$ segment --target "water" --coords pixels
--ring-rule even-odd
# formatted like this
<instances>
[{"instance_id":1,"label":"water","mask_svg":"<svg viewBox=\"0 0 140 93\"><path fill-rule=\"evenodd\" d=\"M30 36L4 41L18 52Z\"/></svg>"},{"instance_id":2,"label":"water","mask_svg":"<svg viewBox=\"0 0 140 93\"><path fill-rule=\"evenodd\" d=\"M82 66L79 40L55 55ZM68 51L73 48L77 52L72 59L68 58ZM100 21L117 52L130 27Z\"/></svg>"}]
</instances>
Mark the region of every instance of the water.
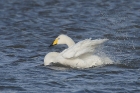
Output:
<instances>
[{"instance_id":1,"label":"water","mask_svg":"<svg viewBox=\"0 0 140 93\"><path fill-rule=\"evenodd\" d=\"M139 93L140 89L140 41L140 0L119 0L115 1L109 0L47 0L0 0L0 66L0 93L62 93L127 93ZM58 34L66 34L71 37L77 42L84 39L89 38L95 39L100 38L106 38L110 39L102 48L102 52L106 53L106 55L116 62L113 63L115 64L96 67L85 69L75 69L63 66L57 65L47 67L43 66L43 61L44 57L48 52L55 51L62 51L66 46L62 46L48 47L52 42Z\"/></svg>"}]
</instances>

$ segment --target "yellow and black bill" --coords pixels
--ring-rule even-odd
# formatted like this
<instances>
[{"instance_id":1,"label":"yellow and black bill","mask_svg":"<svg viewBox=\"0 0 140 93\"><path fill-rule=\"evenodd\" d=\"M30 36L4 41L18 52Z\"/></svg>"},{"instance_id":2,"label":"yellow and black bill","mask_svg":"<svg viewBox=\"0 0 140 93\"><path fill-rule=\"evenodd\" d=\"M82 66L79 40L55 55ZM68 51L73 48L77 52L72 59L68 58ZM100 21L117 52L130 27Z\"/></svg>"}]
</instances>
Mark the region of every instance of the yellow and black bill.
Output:
<instances>
[{"instance_id":1,"label":"yellow and black bill","mask_svg":"<svg viewBox=\"0 0 140 93\"><path fill-rule=\"evenodd\" d=\"M49 47L56 45L57 45L58 41L58 39L56 38Z\"/></svg>"}]
</instances>

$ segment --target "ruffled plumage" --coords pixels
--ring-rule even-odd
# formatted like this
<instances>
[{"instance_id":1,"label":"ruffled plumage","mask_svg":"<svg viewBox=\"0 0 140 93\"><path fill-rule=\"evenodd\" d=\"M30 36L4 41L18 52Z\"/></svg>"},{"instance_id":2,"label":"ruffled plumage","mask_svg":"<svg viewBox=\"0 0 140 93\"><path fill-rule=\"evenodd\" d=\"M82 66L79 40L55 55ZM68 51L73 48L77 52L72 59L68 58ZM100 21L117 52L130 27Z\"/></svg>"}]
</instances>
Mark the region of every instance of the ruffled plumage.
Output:
<instances>
[{"instance_id":1,"label":"ruffled plumage","mask_svg":"<svg viewBox=\"0 0 140 93\"><path fill-rule=\"evenodd\" d=\"M69 37L65 35L61 35L57 37L54 42L56 42L51 44L67 44L68 46L68 48L64 50L60 53L56 52L51 52L46 55L44 59L44 65L49 65L51 63L59 63L63 65L65 65L76 68L86 68L94 66L97 66L105 64L112 64L112 60L107 57L105 57L103 58L96 55L94 55L94 52L97 47L108 40L109 39L98 39L94 40L88 39L81 41L75 44L75 42Z\"/></svg>"}]
</instances>

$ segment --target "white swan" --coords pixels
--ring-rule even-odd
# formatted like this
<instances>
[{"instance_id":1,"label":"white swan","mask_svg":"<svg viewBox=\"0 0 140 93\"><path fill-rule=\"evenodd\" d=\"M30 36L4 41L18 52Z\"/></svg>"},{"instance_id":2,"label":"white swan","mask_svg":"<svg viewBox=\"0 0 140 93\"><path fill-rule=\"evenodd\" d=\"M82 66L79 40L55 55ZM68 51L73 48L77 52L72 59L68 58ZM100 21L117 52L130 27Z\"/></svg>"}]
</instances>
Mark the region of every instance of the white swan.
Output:
<instances>
[{"instance_id":1,"label":"white swan","mask_svg":"<svg viewBox=\"0 0 140 93\"><path fill-rule=\"evenodd\" d=\"M99 46L101 44L107 41L109 39L98 39L94 40L88 39L81 41L75 44L75 43L71 38L66 35L59 35L54 41L51 45L51 46L59 44L64 44L68 45L68 48L61 52L62 53L55 52L51 52L46 55L44 59L44 65L50 65L52 63L58 63L68 66L75 68L88 68L93 66L97 66L105 64L112 64L112 59L111 61L108 57L102 58L96 55L93 55L95 48Z\"/></svg>"}]
</instances>

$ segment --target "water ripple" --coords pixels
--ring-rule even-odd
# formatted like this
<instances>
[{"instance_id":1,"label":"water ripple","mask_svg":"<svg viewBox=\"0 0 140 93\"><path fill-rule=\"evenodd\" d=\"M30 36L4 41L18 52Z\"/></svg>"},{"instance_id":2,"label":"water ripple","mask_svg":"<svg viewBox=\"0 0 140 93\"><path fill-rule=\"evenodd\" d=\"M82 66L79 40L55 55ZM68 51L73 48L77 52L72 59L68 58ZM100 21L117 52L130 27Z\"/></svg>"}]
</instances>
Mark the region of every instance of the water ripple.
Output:
<instances>
[{"instance_id":1,"label":"water ripple","mask_svg":"<svg viewBox=\"0 0 140 93\"><path fill-rule=\"evenodd\" d=\"M117 1L101 0L95 0L94 2L90 0L71 0L67 1L63 0L19 0L1 0L0 5L0 51L0 91L4 93L10 92L27 92L56 93L64 92L69 93L79 93L83 92L90 93L103 93L122 92L139 93L140 76L139 72L140 66L139 60L140 50L140 42L139 44L140 36L140 25L139 16L140 4L139 0L121 0ZM59 34L66 34L73 38L75 42L89 38L95 39L100 38L108 38L109 40L103 47L101 52L106 53L115 63L111 65L107 65L98 67L94 67L86 69L73 69L69 67L58 64L53 64L50 66L44 66L43 61L44 57L48 52L55 51L60 52L68 46L56 46L51 48L47 48L52 42Z\"/></svg>"}]
</instances>

